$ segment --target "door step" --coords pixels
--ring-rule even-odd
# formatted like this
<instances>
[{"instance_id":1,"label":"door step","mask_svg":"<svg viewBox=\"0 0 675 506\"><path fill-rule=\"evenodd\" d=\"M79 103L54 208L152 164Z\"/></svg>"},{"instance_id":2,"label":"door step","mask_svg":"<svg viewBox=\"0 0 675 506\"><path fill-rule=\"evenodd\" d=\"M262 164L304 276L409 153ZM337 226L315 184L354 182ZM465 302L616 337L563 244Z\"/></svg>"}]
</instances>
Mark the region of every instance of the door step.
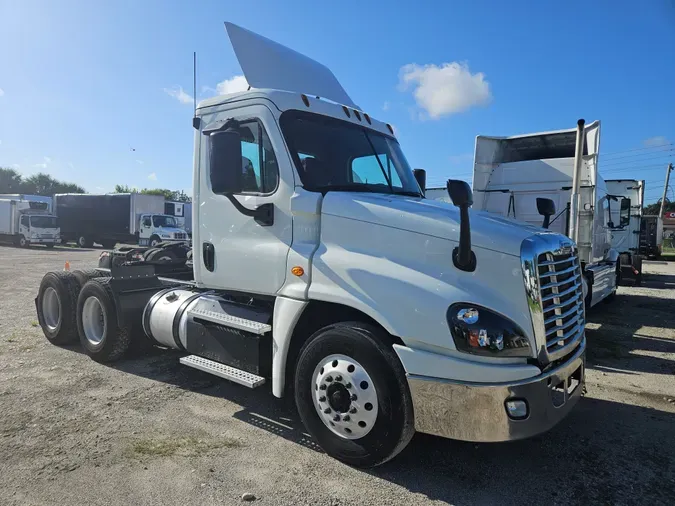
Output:
<instances>
[{"instance_id":1,"label":"door step","mask_svg":"<svg viewBox=\"0 0 675 506\"><path fill-rule=\"evenodd\" d=\"M271 326L267 324L230 315L221 311L213 311L211 310L197 308L189 311L188 315L197 320L202 320L206 321L227 327L233 328L258 335L262 335L271 330Z\"/></svg>"},{"instance_id":2,"label":"door step","mask_svg":"<svg viewBox=\"0 0 675 506\"><path fill-rule=\"evenodd\" d=\"M265 378L227 365L194 355L180 358L180 363L187 366L200 370L245 386L249 388L255 388L265 383Z\"/></svg>"}]
</instances>

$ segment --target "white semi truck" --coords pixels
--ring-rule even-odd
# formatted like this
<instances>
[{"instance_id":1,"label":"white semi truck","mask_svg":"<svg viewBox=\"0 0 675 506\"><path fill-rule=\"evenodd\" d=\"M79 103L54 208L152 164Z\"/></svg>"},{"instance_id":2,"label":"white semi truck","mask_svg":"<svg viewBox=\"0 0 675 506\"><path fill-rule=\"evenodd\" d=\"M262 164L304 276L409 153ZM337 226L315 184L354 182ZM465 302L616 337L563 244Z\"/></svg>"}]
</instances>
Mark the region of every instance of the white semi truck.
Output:
<instances>
[{"instance_id":1,"label":"white semi truck","mask_svg":"<svg viewBox=\"0 0 675 506\"><path fill-rule=\"evenodd\" d=\"M642 221L645 184L645 180L621 179L606 180L607 191L614 198L610 200L610 221L613 226L611 230L611 245L619 254L619 263L621 271L621 281L639 285L642 279L642 263L644 258L640 250L640 234Z\"/></svg>"},{"instance_id":2,"label":"white semi truck","mask_svg":"<svg viewBox=\"0 0 675 506\"><path fill-rule=\"evenodd\" d=\"M505 137L478 136L476 140L473 181L474 208L532 224L542 224L542 212L552 212L547 229L572 237L578 247L579 258L582 268L586 306L590 307L605 299L610 302L616 292L620 271L618 264L619 253L612 246L612 232L614 228L610 214L611 205L616 204L598 170L600 121L587 124L580 119L577 129L573 129ZM552 200L553 208L546 210L541 205Z\"/></svg>"},{"instance_id":3,"label":"white semi truck","mask_svg":"<svg viewBox=\"0 0 675 506\"><path fill-rule=\"evenodd\" d=\"M185 230L180 227L175 217L165 214L165 198L160 195L149 195L134 193L121 193L117 194L58 194L54 196L54 210L60 221L64 242L69 241L75 242L81 247L90 247L95 243L99 243L105 248L112 248L118 243L132 243L144 246L155 246L161 242L172 241L186 241L188 236Z\"/></svg>"},{"instance_id":4,"label":"white semi truck","mask_svg":"<svg viewBox=\"0 0 675 506\"><path fill-rule=\"evenodd\" d=\"M447 182L454 205L426 199L396 140L392 127L375 119L355 105L330 70L315 61L242 28L226 23L228 33L251 90L201 101L194 117L194 283L157 277L153 266L142 261L113 264L107 276L82 280L82 273L50 272L43 277L36 300L39 321L47 339L56 344L78 340L89 357L102 362L121 359L142 327L147 337L162 346L183 351L180 363L252 388L271 382L273 396L292 395L305 427L328 454L355 466L376 466L393 457L407 445L415 430L468 441L506 441L528 437L549 430L567 415L582 395L586 344L581 272L575 243L563 235L470 210L472 195L466 182Z\"/></svg>"},{"instance_id":5,"label":"white semi truck","mask_svg":"<svg viewBox=\"0 0 675 506\"><path fill-rule=\"evenodd\" d=\"M26 196L21 195L16 198L0 199L0 240L8 242L23 247L27 247L31 245L43 245L48 248L52 248L61 242L60 231L57 218L49 212L50 204L44 197L36 200Z\"/></svg>"}]
</instances>

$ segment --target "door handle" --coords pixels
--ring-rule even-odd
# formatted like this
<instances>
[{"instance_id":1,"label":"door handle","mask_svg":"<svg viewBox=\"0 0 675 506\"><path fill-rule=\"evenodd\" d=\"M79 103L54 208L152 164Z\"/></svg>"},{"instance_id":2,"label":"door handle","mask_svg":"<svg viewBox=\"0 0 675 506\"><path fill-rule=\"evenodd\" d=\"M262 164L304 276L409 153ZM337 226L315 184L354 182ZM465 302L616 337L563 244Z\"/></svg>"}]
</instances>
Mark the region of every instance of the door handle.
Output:
<instances>
[{"instance_id":1,"label":"door handle","mask_svg":"<svg viewBox=\"0 0 675 506\"><path fill-rule=\"evenodd\" d=\"M215 268L215 249L213 244L208 242L204 242L202 249L204 266L208 271L213 272Z\"/></svg>"}]
</instances>

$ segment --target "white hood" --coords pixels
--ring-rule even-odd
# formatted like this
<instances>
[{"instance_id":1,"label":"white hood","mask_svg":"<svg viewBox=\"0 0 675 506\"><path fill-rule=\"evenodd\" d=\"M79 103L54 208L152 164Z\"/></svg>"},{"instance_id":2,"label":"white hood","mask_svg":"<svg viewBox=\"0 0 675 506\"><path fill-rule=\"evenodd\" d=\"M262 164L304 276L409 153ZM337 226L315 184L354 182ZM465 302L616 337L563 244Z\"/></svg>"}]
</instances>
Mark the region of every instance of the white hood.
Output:
<instances>
[{"instance_id":1,"label":"white hood","mask_svg":"<svg viewBox=\"0 0 675 506\"><path fill-rule=\"evenodd\" d=\"M459 238L459 209L452 205L441 201L411 197L364 193L328 192L323 200L322 213L399 229L458 242ZM472 247L487 249L519 257L522 242L525 238L544 231L544 229L487 213L470 211L471 233Z\"/></svg>"}]
</instances>

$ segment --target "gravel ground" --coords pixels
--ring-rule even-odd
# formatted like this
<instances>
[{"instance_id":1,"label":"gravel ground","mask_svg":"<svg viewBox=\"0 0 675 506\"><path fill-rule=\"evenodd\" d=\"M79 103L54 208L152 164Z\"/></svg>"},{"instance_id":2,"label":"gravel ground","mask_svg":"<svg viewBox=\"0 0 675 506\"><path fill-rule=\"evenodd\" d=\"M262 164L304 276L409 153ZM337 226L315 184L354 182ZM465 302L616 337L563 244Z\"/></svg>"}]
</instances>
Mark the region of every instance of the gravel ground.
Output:
<instances>
[{"instance_id":1,"label":"gravel ground","mask_svg":"<svg viewBox=\"0 0 675 506\"><path fill-rule=\"evenodd\" d=\"M372 471L352 469L324 455L303 431L289 403L275 399L267 387L252 391L180 365L176 353L158 350L108 366L94 363L76 347L60 348L47 343L38 325L33 301L42 275L70 261L72 269L95 266L98 250L57 249L53 250L0 247L0 488L0 504L149 504L240 504L242 493L254 493L257 504L276 505L508 504L673 504L675 489L675 263L647 262L643 288L621 287L614 305L600 305L588 314L588 393L566 420L548 433L526 441L501 444L470 444L417 434L407 449L394 461Z\"/></svg>"}]
</instances>

